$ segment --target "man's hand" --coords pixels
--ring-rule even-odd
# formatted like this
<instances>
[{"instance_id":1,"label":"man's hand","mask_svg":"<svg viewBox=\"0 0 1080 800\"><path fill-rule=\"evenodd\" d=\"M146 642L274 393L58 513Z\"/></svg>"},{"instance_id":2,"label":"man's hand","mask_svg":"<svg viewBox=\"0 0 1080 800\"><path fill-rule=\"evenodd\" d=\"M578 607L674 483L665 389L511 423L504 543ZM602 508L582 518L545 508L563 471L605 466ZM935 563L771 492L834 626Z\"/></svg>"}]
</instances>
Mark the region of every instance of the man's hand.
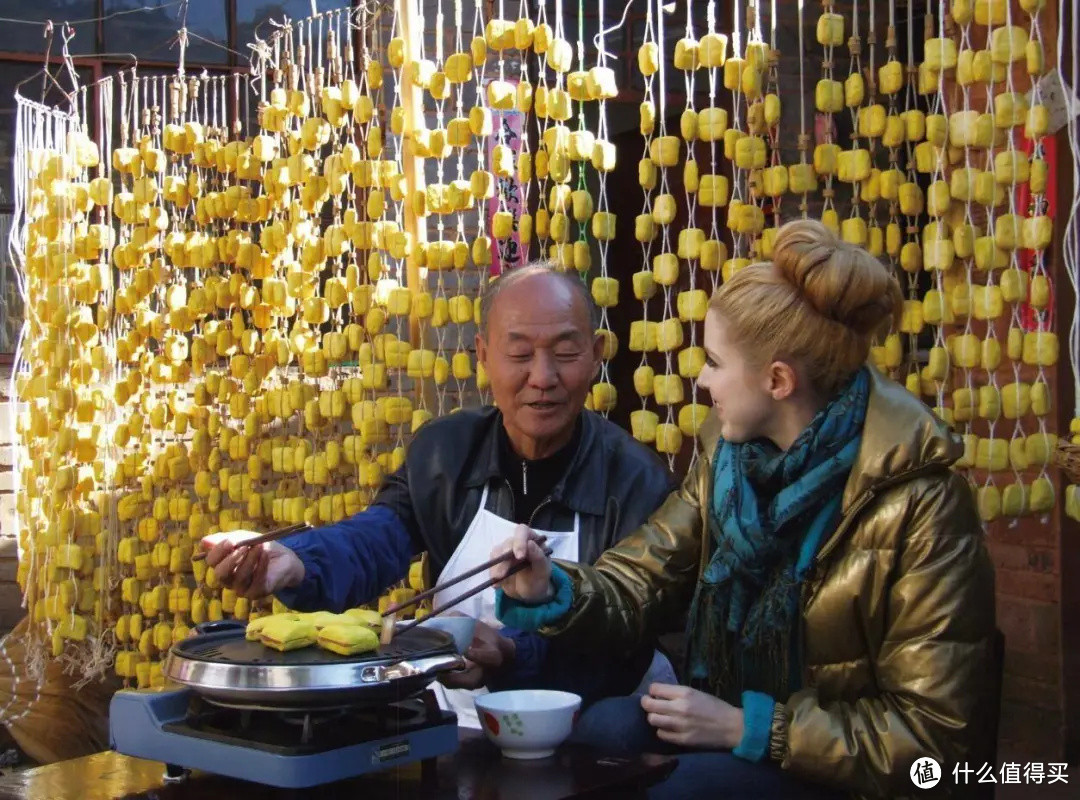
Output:
<instances>
[{"instance_id":1,"label":"man's hand","mask_svg":"<svg viewBox=\"0 0 1080 800\"><path fill-rule=\"evenodd\" d=\"M656 728L657 735L661 740L687 747L710 749L731 750L738 746L742 738L744 721L743 711L709 694L679 685L653 683L649 688L649 694L641 698L641 706L646 711L649 724Z\"/></svg>"},{"instance_id":2,"label":"man's hand","mask_svg":"<svg viewBox=\"0 0 1080 800\"><path fill-rule=\"evenodd\" d=\"M497 564L489 570L490 577L500 581L499 586L509 596L525 603L541 603L550 600L552 596L551 579L551 562L537 541L538 535L525 525L519 524L515 530L514 536L492 549L491 557L495 558L512 550L517 561L528 559L529 566L507 578L507 573L516 561L506 561Z\"/></svg>"},{"instance_id":3,"label":"man's hand","mask_svg":"<svg viewBox=\"0 0 1080 800\"><path fill-rule=\"evenodd\" d=\"M475 689L486 684L492 674L512 664L516 654L514 641L503 636L494 629L481 622L477 622L472 643L466 651L467 668L461 672L445 673L440 680L448 688Z\"/></svg>"},{"instance_id":4,"label":"man's hand","mask_svg":"<svg viewBox=\"0 0 1080 800\"><path fill-rule=\"evenodd\" d=\"M207 565L214 570L218 582L243 597L258 599L284 589L298 585L304 578L304 566L298 556L289 548L277 542L267 542L253 547L245 546L244 541L260 535L249 531L236 531L220 537L207 537L202 540L202 546L209 549L206 559Z\"/></svg>"}]
</instances>

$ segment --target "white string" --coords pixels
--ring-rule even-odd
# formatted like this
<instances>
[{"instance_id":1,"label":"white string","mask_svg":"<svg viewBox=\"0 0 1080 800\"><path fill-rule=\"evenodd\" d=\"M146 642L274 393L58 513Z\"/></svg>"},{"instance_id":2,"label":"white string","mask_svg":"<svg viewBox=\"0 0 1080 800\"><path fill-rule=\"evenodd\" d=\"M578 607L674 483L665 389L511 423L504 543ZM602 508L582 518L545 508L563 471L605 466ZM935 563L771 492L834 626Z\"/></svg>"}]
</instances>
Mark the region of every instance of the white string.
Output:
<instances>
[{"instance_id":1,"label":"white string","mask_svg":"<svg viewBox=\"0 0 1080 800\"><path fill-rule=\"evenodd\" d=\"M606 65L607 59L617 60L617 56L608 52L603 46L604 39L607 35L615 32L623 28L625 24L627 15L636 0L628 0L625 6L620 19L618 23L609 28L603 28L603 22L604 18L601 7L600 20L600 30L593 38L593 43L598 52L598 63L602 66Z\"/></svg>"},{"instance_id":2,"label":"white string","mask_svg":"<svg viewBox=\"0 0 1080 800\"><path fill-rule=\"evenodd\" d=\"M1080 213L1080 191L1074 191L1066 221L1063 239L1063 260L1067 277L1073 290L1074 303L1069 336L1069 352L1074 388L1073 418L1080 418L1080 293L1080 239L1077 221ZM1080 64L1080 18L1074 6L1068 15L1071 19L1070 72L1066 72L1064 37L1066 28L1063 23L1068 10L1068 0L1058 0L1058 31L1057 38L1058 72L1062 82L1061 88L1070 106L1066 128L1072 172L1072 187L1080 186L1080 132L1077 124L1075 92L1065 91L1064 76L1071 73L1076 84L1077 68Z\"/></svg>"}]
</instances>

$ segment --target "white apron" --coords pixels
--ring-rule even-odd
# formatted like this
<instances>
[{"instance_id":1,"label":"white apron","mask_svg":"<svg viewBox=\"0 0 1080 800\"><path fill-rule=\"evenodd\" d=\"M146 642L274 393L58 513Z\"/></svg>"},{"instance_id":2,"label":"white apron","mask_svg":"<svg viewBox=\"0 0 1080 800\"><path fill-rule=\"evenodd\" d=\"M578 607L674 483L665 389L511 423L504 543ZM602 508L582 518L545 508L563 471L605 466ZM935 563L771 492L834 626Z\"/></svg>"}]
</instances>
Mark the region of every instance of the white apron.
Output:
<instances>
[{"instance_id":1,"label":"white apron","mask_svg":"<svg viewBox=\"0 0 1080 800\"><path fill-rule=\"evenodd\" d=\"M518 524L502 518L487 510L488 488L485 486L476 515L435 583L440 584L490 559L492 549L513 536ZM475 709L474 698L489 691L483 687L474 690L464 689L448 689L436 681L432 686L443 710L452 710L457 714L459 726L479 729L480 725ZM556 532L533 529L538 535L545 536L553 558L574 562L579 560L580 538L580 516L575 513L573 530L563 532ZM504 626L495 618L495 589L489 588L455 606L455 610L497 629ZM665 656L657 651L647 674L635 694L645 692L650 682L677 683L674 671ZM435 607L475 588L489 579L488 573L481 573L456 584L445 592L438 592L432 601Z\"/></svg>"}]
</instances>

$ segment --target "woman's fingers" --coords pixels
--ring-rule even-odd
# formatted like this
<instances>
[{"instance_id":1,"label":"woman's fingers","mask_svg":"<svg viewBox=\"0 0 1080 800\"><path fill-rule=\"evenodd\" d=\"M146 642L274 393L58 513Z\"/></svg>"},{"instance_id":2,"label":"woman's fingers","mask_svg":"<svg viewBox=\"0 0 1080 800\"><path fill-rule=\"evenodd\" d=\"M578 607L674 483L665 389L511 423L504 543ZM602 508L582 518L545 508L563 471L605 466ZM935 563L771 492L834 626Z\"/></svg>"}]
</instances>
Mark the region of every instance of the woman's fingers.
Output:
<instances>
[{"instance_id":1,"label":"woman's fingers","mask_svg":"<svg viewBox=\"0 0 1080 800\"><path fill-rule=\"evenodd\" d=\"M684 697L687 693L687 688L679 684L651 683L649 687L649 695L654 698L672 700Z\"/></svg>"},{"instance_id":2,"label":"woman's fingers","mask_svg":"<svg viewBox=\"0 0 1080 800\"><path fill-rule=\"evenodd\" d=\"M504 580L512 563L508 561L501 561L493 565L489 570L490 577L498 581ZM513 543L513 539L508 539L496 546L491 552L491 560L499 558L512 549Z\"/></svg>"},{"instance_id":3,"label":"woman's fingers","mask_svg":"<svg viewBox=\"0 0 1080 800\"><path fill-rule=\"evenodd\" d=\"M529 527L523 524L519 524L516 528L512 540L512 548L516 559L519 560L525 559L528 555L530 543L536 536Z\"/></svg>"},{"instance_id":4,"label":"woman's fingers","mask_svg":"<svg viewBox=\"0 0 1080 800\"><path fill-rule=\"evenodd\" d=\"M534 540L530 540L527 544L527 557L530 563L535 565L543 563L548 557L544 552L538 542Z\"/></svg>"},{"instance_id":5,"label":"woman's fingers","mask_svg":"<svg viewBox=\"0 0 1080 800\"><path fill-rule=\"evenodd\" d=\"M647 720L650 725L658 730L658 732L663 731L680 732L683 728L684 721L680 718L656 713L651 713L647 715Z\"/></svg>"}]
</instances>

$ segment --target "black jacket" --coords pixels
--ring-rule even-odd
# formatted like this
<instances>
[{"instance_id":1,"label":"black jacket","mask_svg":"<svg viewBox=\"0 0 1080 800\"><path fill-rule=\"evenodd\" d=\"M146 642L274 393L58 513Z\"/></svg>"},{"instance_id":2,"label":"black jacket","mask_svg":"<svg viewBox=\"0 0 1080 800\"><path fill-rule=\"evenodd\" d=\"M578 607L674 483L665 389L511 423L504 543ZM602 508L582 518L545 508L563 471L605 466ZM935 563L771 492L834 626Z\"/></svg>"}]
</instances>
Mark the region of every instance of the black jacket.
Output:
<instances>
[{"instance_id":1,"label":"black jacket","mask_svg":"<svg viewBox=\"0 0 1080 800\"><path fill-rule=\"evenodd\" d=\"M489 486L487 510L513 520L513 490L500 469L501 414L496 408L488 407L455 413L427 423L414 437L401 468L387 479L369 509L332 525L283 541L304 561L305 577L299 586L277 592L280 601L297 610L341 610L370 600L408 574L410 556L427 551L432 582L439 576L476 514L485 485ZM551 531L571 530L575 511L580 515L580 561L590 564L616 542L641 526L675 488L674 480L657 455L610 421L584 410L576 448L563 475L532 515L531 525ZM653 644L647 643L628 658L613 660L605 654L584 654L533 633L502 629L515 643L517 655L512 666L489 678L488 688L556 688L580 694L586 705L602 697L627 694L636 687L652 658Z\"/></svg>"},{"instance_id":2,"label":"black jacket","mask_svg":"<svg viewBox=\"0 0 1080 800\"><path fill-rule=\"evenodd\" d=\"M442 571L477 512L484 487L489 486L487 509L503 518L512 519L513 492L506 478L501 474L498 432L503 420L498 409L488 406L479 409L465 410L428 422L410 443L404 465L386 480L372 504L389 506L418 540L413 543L416 551L428 550L432 579ZM656 453L635 440L624 430L595 413L584 410L578 448L563 478L534 512L529 525L546 530L571 530L575 511L580 515L580 562L591 564L609 547L644 523L675 487L674 479Z\"/></svg>"}]
</instances>

